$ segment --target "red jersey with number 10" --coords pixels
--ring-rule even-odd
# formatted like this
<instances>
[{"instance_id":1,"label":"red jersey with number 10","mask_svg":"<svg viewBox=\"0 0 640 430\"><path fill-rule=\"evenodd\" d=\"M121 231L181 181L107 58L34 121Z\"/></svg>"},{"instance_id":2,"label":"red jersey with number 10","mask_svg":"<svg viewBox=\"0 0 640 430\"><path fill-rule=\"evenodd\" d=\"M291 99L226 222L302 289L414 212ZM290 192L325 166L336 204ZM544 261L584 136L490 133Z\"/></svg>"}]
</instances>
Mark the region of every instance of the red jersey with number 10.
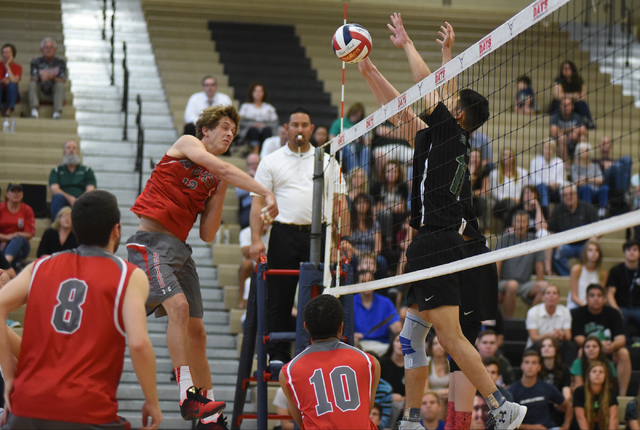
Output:
<instances>
[{"instance_id":1,"label":"red jersey with number 10","mask_svg":"<svg viewBox=\"0 0 640 430\"><path fill-rule=\"evenodd\" d=\"M282 368L288 388L301 413L304 429L377 429L370 418L370 397L374 377L375 365L370 355L336 339L312 344Z\"/></svg>"},{"instance_id":2,"label":"red jersey with number 10","mask_svg":"<svg viewBox=\"0 0 640 430\"><path fill-rule=\"evenodd\" d=\"M12 413L22 417L91 424L105 424L117 420L118 404L116 394L123 367L125 347L125 334L122 313L123 300L131 274L137 267L99 248L80 245L80 248L40 259L35 263L26 308L23 336L14 389L11 398Z\"/></svg>"},{"instance_id":3,"label":"red jersey with number 10","mask_svg":"<svg viewBox=\"0 0 640 430\"><path fill-rule=\"evenodd\" d=\"M206 201L217 188L219 182L219 178L204 168L187 159L178 159L165 154L161 161L157 164L142 193L137 199L131 210L138 216L145 215L158 221L168 230L182 241L186 241L189 233L196 221L197 217L204 209Z\"/></svg>"}]
</instances>

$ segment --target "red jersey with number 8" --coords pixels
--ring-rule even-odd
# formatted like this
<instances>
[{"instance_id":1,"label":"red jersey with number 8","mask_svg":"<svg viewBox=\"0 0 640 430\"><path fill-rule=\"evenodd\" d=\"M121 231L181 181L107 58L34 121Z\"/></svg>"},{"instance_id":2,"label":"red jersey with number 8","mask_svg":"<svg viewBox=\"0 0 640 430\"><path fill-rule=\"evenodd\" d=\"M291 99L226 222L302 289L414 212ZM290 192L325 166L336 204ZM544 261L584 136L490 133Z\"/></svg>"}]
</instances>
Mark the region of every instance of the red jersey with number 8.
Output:
<instances>
[{"instance_id":1,"label":"red jersey with number 8","mask_svg":"<svg viewBox=\"0 0 640 430\"><path fill-rule=\"evenodd\" d=\"M203 167L196 164L188 159L178 159L165 154L161 161L157 164L142 193L137 199L131 211L139 216L143 215L154 219L161 223L164 227L181 240L186 241L189 233L196 221L197 217L204 209L206 201L217 188L219 181L218 176L211 173Z\"/></svg>"},{"instance_id":2,"label":"red jersey with number 8","mask_svg":"<svg viewBox=\"0 0 640 430\"><path fill-rule=\"evenodd\" d=\"M125 347L125 334L122 313L123 300L131 274L137 267L99 248L80 245L80 248L40 259L35 263L26 307L23 335L14 388L11 398L12 414L22 417L91 424L106 424L116 420L118 408L116 393L122 372Z\"/></svg>"},{"instance_id":3,"label":"red jersey with number 8","mask_svg":"<svg viewBox=\"0 0 640 430\"><path fill-rule=\"evenodd\" d=\"M302 416L303 428L308 429L377 429L370 418L370 400L372 385L374 381L375 363L370 355L336 339L312 344L282 368L286 380L286 384Z\"/></svg>"}]
</instances>

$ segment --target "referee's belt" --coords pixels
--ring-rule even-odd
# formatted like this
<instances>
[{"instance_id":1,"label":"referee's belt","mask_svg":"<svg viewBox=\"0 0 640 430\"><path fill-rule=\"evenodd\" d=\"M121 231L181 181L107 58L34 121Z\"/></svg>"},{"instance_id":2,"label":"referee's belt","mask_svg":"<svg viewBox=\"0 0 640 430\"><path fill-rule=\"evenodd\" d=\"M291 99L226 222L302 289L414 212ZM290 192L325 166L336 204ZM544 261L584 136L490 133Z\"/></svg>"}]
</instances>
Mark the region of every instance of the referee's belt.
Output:
<instances>
[{"instance_id":1,"label":"referee's belt","mask_svg":"<svg viewBox=\"0 0 640 430\"><path fill-rule=\"evenodd\" d=\"M300 231L310 232L311 230L311 225L302 225L292 224L282 223L275 221L271 224L276 225L284 227L290 229ZM323 226L324 228L324 223Z\"/></svg>"}]
</instances>

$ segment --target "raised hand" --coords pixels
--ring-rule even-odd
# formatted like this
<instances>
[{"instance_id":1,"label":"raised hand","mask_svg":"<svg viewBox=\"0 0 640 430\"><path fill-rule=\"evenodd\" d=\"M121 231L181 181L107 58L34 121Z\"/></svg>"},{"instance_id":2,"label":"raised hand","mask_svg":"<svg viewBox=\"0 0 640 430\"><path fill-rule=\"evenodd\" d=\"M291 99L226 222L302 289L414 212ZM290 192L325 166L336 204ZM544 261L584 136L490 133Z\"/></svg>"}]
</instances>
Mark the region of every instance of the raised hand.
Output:
<instances>
[{"instance_id":1,"label":"raised hand","mask_svg":"<svg viewBox=\"0 0 640 430\"><path fill-rule=\"evenodd\" d=\"M441 39L435 39L441 46L443 50L451 50L454 44L455 40L455 34L452 26L447 22L445 22L445 26L441 26L440 29L441 29L438 33Z\"/></svg>"},{"instance_id":2,"label":"raised hand","mask_svg":"<svg viewBox=\"0 0 640 430\"><path fill-rule=\"evenodd\" d=\"M400 13L395 13L389 17L392 23L387 25L393 34L390 37L393 44L398 48L403 49L406 44L412 42L408 35L403 25L402 18Z\"/></svg>"}]
</instances>

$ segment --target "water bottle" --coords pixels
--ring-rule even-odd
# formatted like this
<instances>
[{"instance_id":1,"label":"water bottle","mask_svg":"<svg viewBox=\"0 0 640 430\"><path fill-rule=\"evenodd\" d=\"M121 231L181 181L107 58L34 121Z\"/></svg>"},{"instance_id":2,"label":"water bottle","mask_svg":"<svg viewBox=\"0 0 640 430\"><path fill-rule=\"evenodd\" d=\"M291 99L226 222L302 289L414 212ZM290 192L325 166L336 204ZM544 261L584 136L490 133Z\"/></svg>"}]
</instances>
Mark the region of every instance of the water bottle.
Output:
<instances>
[{"instance_id":1,"label":"water bottle","mask_svg":"<svg viewBox=\"0 0 640 430\"><path fill-rule=\"evenodd\" d=\"M6 116L3 122L3 131L4 133L8 133L10 129L10 124L8 116L7 118Z\"/></svg>"},{"instance_id":2,"label":"water bottle","mask_svg":"<svg viewBox=\"0 0 640 430\"><path fill-rule=\"evenodd\" d=\"M227 225L225 223L224 227L223 236L223 240L225 245L229 245L230 243L230 231Z\"/></svg>"},{"instance_id":3,"label":"water bottle","mask_svg":"<svg viewBox=\"0 0 640 430\"><path fill-rule=\"evenodd\" d=\"M10 131L11 133L15 133L16 129L16 122L14 118L12 118L10 124Z\"/></svg>"}]
</instances>

